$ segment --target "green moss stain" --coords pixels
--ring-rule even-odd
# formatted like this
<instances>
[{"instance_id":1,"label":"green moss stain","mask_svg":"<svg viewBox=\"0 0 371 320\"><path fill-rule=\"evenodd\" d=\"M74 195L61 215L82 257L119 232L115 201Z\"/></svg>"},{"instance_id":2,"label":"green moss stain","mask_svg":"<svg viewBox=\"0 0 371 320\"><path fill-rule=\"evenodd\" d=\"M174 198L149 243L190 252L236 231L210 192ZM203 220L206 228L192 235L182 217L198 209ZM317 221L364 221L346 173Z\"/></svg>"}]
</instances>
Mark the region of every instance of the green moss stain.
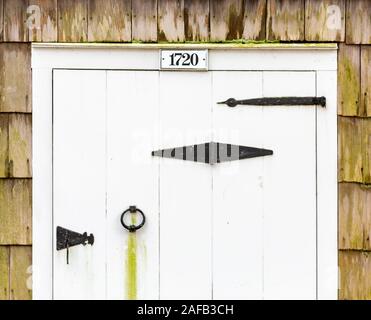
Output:
<instances>
[{"instance_id":1,"label":"green moss stain","mask_svg":"<svg viewBox=\"0 0 371 320\"><path fill-rule=\"evenodd\" d=\"M127 241L126 264L126 298L129 300L135 300L137 297L137 238L135 232L130 232L128 235ZM132 224L136 224L136 219L134 214L131 214L131 220Z\"/></svg>"},{"instance_id":2,"label":"green moss stain","mask_svg":"<svg viewBox=\"0 0 371 320\"><path fill-rule=\"evenodd\" d=\"M339 79L340 95L340 99L342 114L351 116L358 115L359 109L360 78L355 66L354 66L349 58L344 57L341 62L339 66Z\"/></svg>"},{"instance_id":3,"label":"green moss stain","mask_svg":"<svg viewBox=\"0 0 371 320\"><path fill-rule=\"evenodd\" d=\"M132 231L128 236L127 242L127 246L126 269L126 296L128 300L135 300L137 297L137 243L136 234Z\"/></svg>"}]
</instances>

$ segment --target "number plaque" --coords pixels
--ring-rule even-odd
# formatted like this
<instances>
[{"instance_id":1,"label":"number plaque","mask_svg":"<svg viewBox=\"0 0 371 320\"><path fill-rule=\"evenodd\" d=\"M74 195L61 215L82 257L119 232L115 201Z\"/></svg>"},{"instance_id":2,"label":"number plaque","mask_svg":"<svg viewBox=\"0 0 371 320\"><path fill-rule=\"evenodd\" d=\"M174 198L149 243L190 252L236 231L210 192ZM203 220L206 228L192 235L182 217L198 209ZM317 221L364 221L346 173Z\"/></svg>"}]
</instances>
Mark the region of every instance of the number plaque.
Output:
<instances>
[{"instance_id":1,"label":"number plaque","mask_svg":"<svg viewBox=\"0 0 371 320\"><path fill-rule=\"evenodd\" d=\"M161 50L160 59L160 68L163 70L179 70L183 69L188 70L208 70L208 50Z\"/></svg>"}]
</instances>

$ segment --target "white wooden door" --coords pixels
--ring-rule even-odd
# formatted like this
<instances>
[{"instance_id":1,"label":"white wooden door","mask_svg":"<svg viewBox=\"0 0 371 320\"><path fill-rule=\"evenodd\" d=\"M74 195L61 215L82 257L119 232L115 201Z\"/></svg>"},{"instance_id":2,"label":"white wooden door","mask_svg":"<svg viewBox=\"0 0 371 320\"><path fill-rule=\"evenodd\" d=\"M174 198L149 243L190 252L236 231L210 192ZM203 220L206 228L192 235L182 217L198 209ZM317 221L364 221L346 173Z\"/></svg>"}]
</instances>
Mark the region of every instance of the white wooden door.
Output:
<instances>
[{"instance_id":1,"label":"white wooden door","mask_svg":"<svg viewBox=\"0 0 371 320\"><path fill-rule=\"evenodd\" d=\"M94 233L94 245L69 247L69 265L66 260L66 249L54 252L53 294L56 299L314 299L317 295L316 124L316 106L240 106L232 108L216 103L231 98L241 99L274 96L316 96L316 73L293 71L226 71L192 72L60 70L53 70L53 216L54 230L58 226L81 233ZM204 143L211 141L273 150L273 155L211 165L197 162L153 157L151 151ZM143 228L131 234L120 224L120 215L133 204L145 212L146 222Z\"/></svg>"}]
</instances>

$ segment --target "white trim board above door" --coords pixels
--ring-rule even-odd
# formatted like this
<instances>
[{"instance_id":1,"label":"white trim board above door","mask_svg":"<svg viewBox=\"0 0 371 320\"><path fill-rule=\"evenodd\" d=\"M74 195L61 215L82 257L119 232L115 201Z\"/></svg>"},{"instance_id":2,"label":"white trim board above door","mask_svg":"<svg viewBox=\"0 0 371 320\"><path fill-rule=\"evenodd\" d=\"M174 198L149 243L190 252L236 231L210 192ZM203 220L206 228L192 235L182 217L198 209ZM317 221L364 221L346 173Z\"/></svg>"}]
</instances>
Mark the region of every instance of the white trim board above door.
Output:
<instances>
[{"instance_id":1,"label":"white trim board above door","mask_svg":"<svg viewBox=\"0 0 371 320\"><path fill-rule=\"evenodd\" d=\"M316 129L315 141L317 148L316 166L317 176L316 184L317 264L317 289L316 298L321 299L335 299L337 295L337 152L336 104L337 54L335 47L317 48L283 48L249 48L234 50L222 47L209 48L209 71L279 71L304 72L309 71L314 74L316 96L325 96L327 101L325 109L320 106L315 107ZM33 299L53 299L53 189L53 83L53 69L100 70L159 70L159 48L148 47L142 50L139 46L132 47L118 46L112 49L108 46L71 48L55 46L34 46L32 53L33 87L33 257ZM274 77L270 77L270 81L274 81ZM272 83L272 89L276 86Z\"/></svg>"}]
</instances>

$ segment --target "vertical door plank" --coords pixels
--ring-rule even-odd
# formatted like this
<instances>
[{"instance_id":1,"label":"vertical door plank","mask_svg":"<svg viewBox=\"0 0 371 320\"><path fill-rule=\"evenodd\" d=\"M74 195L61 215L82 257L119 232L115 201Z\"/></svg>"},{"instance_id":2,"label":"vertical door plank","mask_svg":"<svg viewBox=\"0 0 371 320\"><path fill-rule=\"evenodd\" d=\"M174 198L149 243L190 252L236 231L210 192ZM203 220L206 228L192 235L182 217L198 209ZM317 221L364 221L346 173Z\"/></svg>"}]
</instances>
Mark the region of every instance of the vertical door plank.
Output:
<instances>
[{"instance_id":1,"label":"vertical door plank","mask_svg":"<svg viewBox=\"0 0 371 320\"><path fill-rule=\"evenodd\" d=\"M54 299L106 299L106 289L106 210L106 71L88 70L54 70L53 95L54 100L53 109L53 151L53 194L54 242L56 226L60 226L81 233L85 232L94 234L95 241L93 246L78 246L71 248L69 253L70 265L66 265L66 250L54 251Z\"/></svg>"},{"instance_id":2,"label":"vertical door plank","mask_svg":"<svg viewBox=\"0 0 371 320\"><path fill-rule=\"evenodd\" d=\"M0 112L0 178L8 177L9 175L8 169L9 159L9 115L7 114L1 114Z\"/></svg>"},{"instance_id":3,"label":"vertical door plank","mask_svg":"<svg viewBox=\"0 0 371 320\"><path fill-rule=\"evenodd\" d=\"M31 50L29 44L5 43L0 43L0 112L31 112Z\"/></svg>"},{"instance_id":4,"label":"vertical door plank","mask_svg":"<svg viewBox=\"0 0 371 320\"><path fill-rule=\"evenodd\" d=\"M363 178L362 167L363 163L362 144L362 120L358 118L344 117L339 116L338 119L338 158L339 182L362 182Z\"/></svg>"},{"instance_id":5,"label":"vertical door plank","mask_svg":"<svg viewBox=\"0 0 371 320\"><path fill-rule=\"evenodd\" d=\"M29 2L28 12L29 30L29 37L30 41L37 42L57 42L57 0L33 0Z\"/></svg>"},{"instance_id":6,"label":"vertical door plank","mask_svg":"<svg viewBox=\"0 0 371 320\"><path fill-rule=\"evenodd\" d=\"M345 0L305 0L305 41L344 41L345 37Z\"/></svg>"},{"instance_id":7,"label":"vertical door plank","mask_svg":"<svg viewBox=\"0 0 371 320\"><path fill-rule=\"evenodd\" d=\"M113 71L108 73L107 84L107 154L108 163L107 184L107 240L109 244L107 251L107 299L125 299L129 298L144 299L159 299L159 159L151 156L151 151L158 149L158 115L159 109L158 72L142 71ZM135 205L144 212L146 219L145 225L134 234L130 234L120 223L120 215L131 205Z\"/></svg>"},{"instance_id":8,"label":"vertical door plank","mask_svg":"<svg viewBox=\"0 0 371 320\"><path fill-rule=\"evenodd\" d=\"M210 37L211 41L221 41L232 40L241 38L244 30L244 9L243 0L222 0L218 1L210 1Z\"/></svg>"},{"instance_id":9,"label":"vertical door plank","mask_svg":"<svg viewBox=\"0 0 371 320\"><path fill-rule=\"evenodd\" d=\"M156 42L158 38L157 35L157 0L143 0L141 1L132 1L132 40L135 41L152 42Z\"/></svg>"},{"instance_id":10,"label":"vertical door plank","mask_svg":"<svg viewBox=\"0 0 371 320\"><path fill-rule=\"evenodd\" d=\"M10 296L9 279L9 263L10 265L9 247L7 246L0 246L0 300L9 300Z\"/></svg>"},{"instance_id":11,"label":"vertical door plank","mask_svg":"<svg viewBox=\"0 0 371 320\"><path fill-rule=\"evenodd\" d=\"M88 25L88 0L58 0L58 42L87 42Z\"/></svg>"},{"instance_id":12,"label":"vertical door plank","mask_svg":"<svg viewBox=\"0 0 371 320\"><path fill-rule=\"evenodd\" d=\"M4 0L4 41L11 42L28 42L27 14L28 0Z\"/></svg>"},{"instance_id":13,"label":"vertical door plank","mask_svg":"<svg viewBox=\"0 0 371 320\"><path fill-rule=\"evenodd\" d=\"M184 0L184 17L185 39L188 41L208 41L209 37L209 1L199 0Z\"/></svg>"},{"instance_id":14,"label":"vertical door plank","mask_svg":"<svg viewBox=\"0 0 371 320\"><path fill-rule=\"evenodd\" d=\"M360 46L340 44L339 46L338 61L338 114L346 116L355 116L360 114L360 94L361 90L360 85L361 78L360 71Z\"/></svg>"},{"instance_id":15,"label":"vertical door plank","mask_svg":"<svg viewBox=\"0 0 371 320\"><path fill-rule=\"evenodd\" d=\"M371 252L351 251L340 251L339 256L340 280L340 286L339 299L346 300L371 300Z\"/></svg>"},{"instance_id":16,"label":"vertical door plank","mask_svg":"<svg viewBox=\"0 0 371 320\"><path fill-rule=\"evenodd\" d=\"M356 0L358 1L351 0L347 0L346 7L346 43L353 44L371 44L371 2L368 0Z\"/></svg>"},{"instance_id":17,"label":"vertical door plank","mask_svg":"<svg viewBox=\"0 0 371 320\"><path fill-rule=\"evenodd\" d=\"M12 177L32 177L32 153L31 155L32 147L31 143L32 133L32 118L31 114L11 114L9 117L9 175Z\"/></svg>"},{"instance_id":18,"label":"vertical door plank","mask_svg":"<svg viewBox=\"0 0 371 320\"><path fill-rule=\"evenodd\" d=\"M284 106L278 106L273 108L263 108L264 130L263 135L264 147L273 150L274 154L269 157L264 157L263 182L264 211L263 215L264 225L264 299L316 299L316 226L316 161L314 154L316 149L315 140L316 126L316 111L314 106L292 106L289 110ZM314 72L263 72L263 96L314 96L316 92ZM282 186L282 181L285 181L285 191L277 192ZM285 122L285 126L279 125Z\"/></svg>"},{"instance_id":19,"label":"vertical door plank","mask_svg":"<svg viewBox=\"0 0 371 320\"><path fill-rule=\"evenodd\" d=\"M212 215L212 170L211 165L175 159L160 158L160 299L210 299L212 292L212 280L211 247L212 231L211 227ZM182 72L181 78L177 73L171 72L160 73L160 148L171 148L208 142L211 138L211 77L210 73L192 72ZM193 94L184 95L184 87Z\"/></svg>"},{"instance_id":20,"label":"vertical door plank","mask_svg":"<svg viewBox=\"0 0 371 320\"><path fill-rule=\"evenodd\" d=\"M30 179L0 179L0 244L17 244L22 245L31 244L32 241L31 236L31 231L32 191L32 183Z\"/></svg>"},{"instance_id":21,"label":"vertical door plank","mask_svg":"<svg viewBox=\"0 0 371 320\"><path fill-rule=\"evenodd\" d=\"M97 42L126 42L131 41L131 0L89 0L89 12L88 35L88 41Z\"/></svg>"},{"instance_id":22,"label":"vertical door plank","mask_svg":"<svg viewBox=\"0 0 371 320\"><path fill-rule=\"evenodd\" d=\"M339 183L339 249L362 250L367 250L371 249L371 189L364 188L362 185L355 183Z\"/></svg>"},{"instance_id":23,"label":"vertical door plank","mask_svg":"<svg viewBox=\"0 0 371 320\"><path fill-rule=\"evenodd\" d=\"M249 40L264 40L266 37L266 24L267 8L267 4L266 0L245 0L244 3L245 4L244 11L244 18L242 38Z\"/></svg>"},{"instance_id":24,"label":"vertical door plank","mask_svg":"<svg viewBox=\"0 0 371 320\"><path fill-rule=\"evenodd\" d=\"M317 244L318 242L317 251L317 291L319 300L332 300L337 299L338 295L338 198L337 137L337 70L324 70L316 72L316 96L326 96L326 108L316 107L317 132L316 137L316 151L317 165L316 169L317 183Z\"/></svg>"},{"instance_id":25,"label":"vertical door plank","mask_svg":"<svg viewBox=\"0 0 371 320\"><path fill-rule=\"evenodd\" d=\"M263 185L263 180L262 176L264 159L261 157L250 159L221 163L212 167L213 183L213 247L213 299L263 299ZM232 110L225 106L215 104L219 101L223 101L231 97L242 99L258 97L263 95L261 72L213 72L212 77L213 107L213 141L261 148L265 147L263 139L263 112L262 107L254 107L250 108L238 107Z\"/></svg>"},{"instance_id":26,"label":"vertical door plank","mask_svg":"<svg viewBox=\"0 0 371 320\"><path fill-rule=\"evenodd\" d=\"M361 93L360 110L361 110L360 114L364 116L371 117L371 46L366 46L362 45L361 48Z\"/></svg>"},{"instance_id":27,"label":"vertical door plank","mask_svg":"<svg viewBox=\"0 0 371 320\"><path fill-rule=\"evenodd\" d=\"M268 0L267 13L267 40L293 41L304 40L304 0Z\"/></svg>"},{"instance_id":28,"label":"vertical door plank","mask_svg":"<svg viewBox=\"0 0 371 320\"><path fill-rule=\"evenodd\" d=\"M4 0L0 0L0 42L4 41L3 40L3 38L4 32L3 34L4 28L4 19L3 21L4 15L4 10L3 12L4 6Z\"/></svg>"},{"instance_id":29,"label":"vertical door plank","mask_svg":"<svg viewBox=\"0 0 371 320\"><path fill-rule=\"evenodd\" d=\"M31 276L32 276L32 246L10 246L10 270L9 274L10 276L10 300L31 300L32 298Z\"/></svg>"},{"instance_id":30,"label":"vertical door plank","mask_svg":"<svg viewBox=\"0 0 371 320\"><path fill-rule=\"evenodd\" d=\"M185 37L184 30L184 0L158 0L158 41L163 42L180 42L184 41Z\"/></svg>"},{"instance_id":31,"label":"vertical door plank","mask_svg":"<svg viewBox=\"0 0 371 320\"><path fill-rule=\"evenodd\" d=\"M371 183L371 118L366 118L362 119L363 124L362 127L362 149L363 159L362 163L363 173L363 182L369 184Z\"/></svg>"}]
</instances>

